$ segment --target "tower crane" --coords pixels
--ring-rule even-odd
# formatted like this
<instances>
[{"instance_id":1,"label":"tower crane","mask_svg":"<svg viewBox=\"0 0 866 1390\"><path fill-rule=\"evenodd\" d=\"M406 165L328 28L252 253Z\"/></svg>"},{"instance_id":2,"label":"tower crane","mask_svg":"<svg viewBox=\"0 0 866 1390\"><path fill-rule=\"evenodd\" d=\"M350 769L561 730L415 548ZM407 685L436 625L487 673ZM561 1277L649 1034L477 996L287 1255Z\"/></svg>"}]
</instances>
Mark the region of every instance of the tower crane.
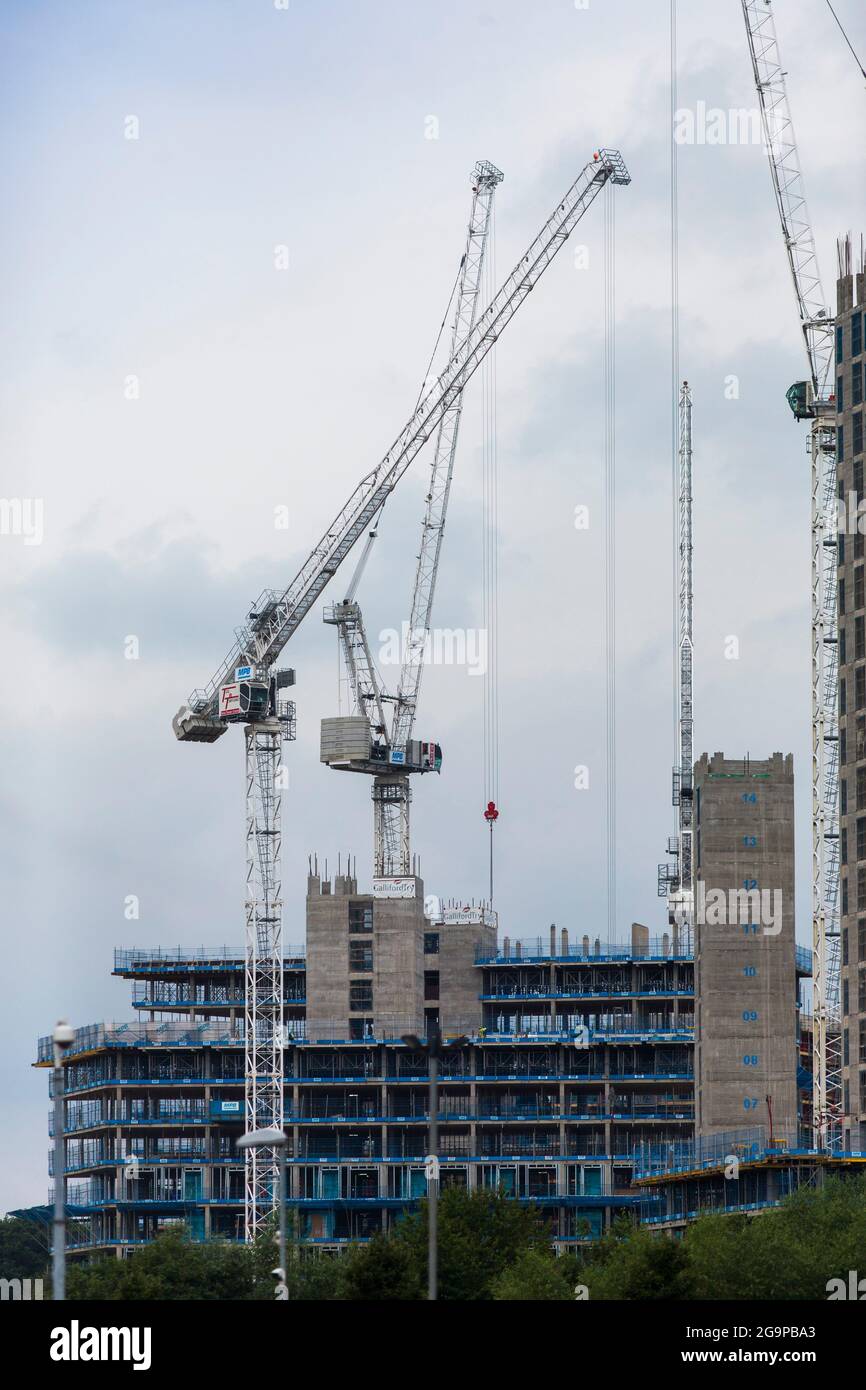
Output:
<instances>
[{"instance_id":1,"label":"tower crane","mask_svg":"<svg viewBox=\"0 0 866 1390\"><path fill-rule=\"evenodd\" d=\"M235 641L206 687L194 690L172 720L175 736L182 742L215 742L233 722L244 726L246 749L246 821L247 877L245 957L245 1130L283 1127L283 965L280 866L282 789L286 781L281 759L283 742L295 735L295 708L283 692L294 683L294 671L276 669L276 659L425 443L461 395L467 383L567 240L569 235L607 183L627 185L631 178L619 151L601 148L588 161L482 314L460 340L437 380L422 396L406 424L379 464L362 478L288 586L280 592L264 590L235 634ZM277 1149L251 1146L246 1150L245 1235L250 1241L263 1230L280 1190Z\"/></svg>"},{"instance_id":2,"label":"tower crane","mask_svg":"<svg viewBox=\"0 0 866 1390\"><path fill-rule=\"evenodd\" d=\"M837 597L837 538L833 512L836 494L836 431L831 369L833 357L834 323L823 292L770 0L741 0L774 192L806 350L809 378L790 387L786 396L796 418L810 421L811 499L811 659L813 1007L813 1125L817 1148L833 1148L841 1141L842 1071L841 1040L838 1022L840 963L839 879L839 791Z\"/></svg>"},{"instance_id":3,"label":"tower crane","mask_svg":"<svg viewBox=\"0 0 866 1390\"><path fill-rule=\"evenodd\" d=\"M324 622L336 624L360 725L357 732L362 744L367 736L365 721L369 721L369 740L360 757L346 757L356 741L351 718L323 720L322 759L335 769L371 773L374 814L374 877L410 874L410 773L439 770L442 755L437 743L414 741L412 736L456 453L463 394L461 390L443 413L437 431L400 676L396 696L384 694L373 662L361 610L354 596L376 532L371 531L345 600L326 608ZM478 161L471 175L472 196L466 240L458 275L450 348L451 355L476 321L495 192L504 174L489 161ZM383 703L393 703L392 725L388 730Z\"/></svg>"},{"instance_id":4,"label":"tower crane","mask_svg":"<svg viewBox=\"0 0 866 1390\"><path fill-rule=\"evenodd\" d=\"M693 838L694 789L693 780L694 753L693 742L693 545L692 522L692 397L688 381L681 385L678 407L678 485L677 489L679 590L677 718L678 742L678 765L673 768L673 803L677 810L677 833L668 844L673 863L659 865L659 896L667 896L669 921L678 931L682 939L689 940L694 923Z\"/></svg>"}]
</instances>

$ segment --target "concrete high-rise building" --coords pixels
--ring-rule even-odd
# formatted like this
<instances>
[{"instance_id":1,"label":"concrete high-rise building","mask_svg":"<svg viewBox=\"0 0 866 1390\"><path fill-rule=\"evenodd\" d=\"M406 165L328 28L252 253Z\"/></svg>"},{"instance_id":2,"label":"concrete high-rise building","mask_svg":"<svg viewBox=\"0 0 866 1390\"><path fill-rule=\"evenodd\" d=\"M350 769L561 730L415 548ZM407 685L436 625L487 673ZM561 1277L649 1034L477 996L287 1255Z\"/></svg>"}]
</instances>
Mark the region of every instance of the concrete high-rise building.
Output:
<instances>
[{"instance_id":1,"label":"concrete high-rise building","mask_svg":"<svg viewBox=\"0 0 866 1390\"><path fill-rule=\"evenodd\" d=\"M389 1228L426 1193L425 1160L428 1151L427 1058L403 1042L400 1029L423 1036L437 1017L446 1036L464 1039L441 1063L439 1151L442 1187L499 1190L542 1207L561 1250L598 1237L622 1210L637 1214L644 1202L631 1180L638 1151L677 1151L693 1132L693 985L690 953L635 926L630 943L605 943L596 934L549 927L540 936L497 942L494 922L483 907L442 905L425 920L423 894L397 901L358 893L348 875L331 881L313 874L308 884L307 949L287 949L285 961L285 1121L289 1144L289 1201L299 1218L299 1245L335 1250ZM125 1256L180 1219L194 1240L243 1236L244 1159L235 1146L244 1123L244 963L242 950L149 948L116 952L114 973L133 982L136 1021L79 1028L65 1060L65 1151L72 1250ZM51 1065L51 1038L39 1041L39 1065ZM399 924L409 940L398 946L390 937Z\"/></svg>"},{"instance_id":2,"label":"concrete high-rise building","mask_svg":"<svg viewBox=\"0 0 866 1390\"><path fill-rule=\"evenodd\" d=\"M307 881L307 1028L310 1036L361 1040L368 1036L399 1037L438 1026L446 1033L475 1032L483 1022L475 968L477 955L494 956L496 951L496 915L480 907L443 908L433 919L426 917L423 880L414 876L389 881L402 896L384 897L358 893L355 879L341 874L332 882L312 872Z\"/></svg>"},{"instance_id":3,"label":"concrete high-rise building","mask_svg":"<svg viewBox=\"0 0 866 1390\"><path fill-rule=\"evenodd\" d=\"M383 1026L393 1037L417 1027L423 1014L425 918L423 884L417 877L400 880L406 890L406 897L378 901L370 895L358 895L356 881L347 875L338 875L333 884L311 873L307 885L308 1001L307 1020L317 1036L359 1039Z\"/></svg>"},{"instance_id":4,"label":"concrete high-rise building","mask_svg":"<svg viewBox=\"0 0 866 1390\"><path fill-rule=\"evenodd\" d=\"M538 936L497 940L495 917L484 907L426 900L420 880L399 887L405 899L359 894L351 874L308 877L306 947L284 948L285 1112L289 1165L288 1199L298 1218L298 1244L308 1250L337 1250L393 1226L426 1192L425 1159L429 1149L427 1061L402 1035L426 1035L434 1023L459 1044L441 1063L439 1151L442 1186L498 1190L543 1209L554 1243L563 1250L599 1237L619 1212L662 1217L667 1207L635 1186L635 1170L662 1161L694 1169L694 982L690 943L671 933L655 939L636 922L628 942L603 942L590 919L571 929L550 925ZM65 1153L72 1248L78 1254L130 1254L171 1225L183 1220L193 1240L243 1238L245 1167L235 1144L243 1129L245 973L242 949L152 947L115 952L115 974L132 982L135 1021L79 1027L65 1059ZM748 780L712 779L715 761L698 785L707 789L704 826L710 842L722 813L715 787L758 788L765 806L754 819L783 843L788 832L773 819L786 803L784 766L775 781ZM725 1210L749 1209L778 1197L761 1161L767 1142L759 1137L747 1144L756 1173L722 1186ZM733 1002L743 1007L742 980L730 978L733 1001L718 998L709 942L704 943L711 1018L732 1018ZM793 1046L785 1059L788 1075L772 1082L777 1098L795 1084L797 1056ZM54 1044L49 1036L39 1041L38 1065L51 1068ZM795 969L807 975L811 955L800 949ZM783 994L794 998L794 957ZM730 1127L741 1127L761 1124L754 1114ZM749 941L753 961L764 949Z\"/></svg>"},{"instance_id":5,"label":"concrete high-rise building","mask_svg":"<svg viewBox=\"0 0 866 1390\"><path fill-rule=\"evenodd\" d=\"M838 547L839 756L840 820L840 892L841 938L840 997L842 1036L842 1108L845 1119L844 1148L866 1145L866 586L864 582L864 536L866 516L859 513L864 501L863 423L866 278L861 269L857 274L844 274L838 279L835 359L837 422L837 473L840 504Z\"/></svg>"},{"instance_id":6,"label":"concrete high-rise building","mask_svg":"<svg viewBox=\"0 0 866 1390\"><path fill-rule=\"evenodd\" d=\"M699 1137L761 1124L789 1145L797 1139L798 1113L794 1059L797 1045L794 894L794 785L792 756L775 753L769 760L732 759L704 754L695 766L695 830L696 1129Z\"/></svg>"}]
</instances>

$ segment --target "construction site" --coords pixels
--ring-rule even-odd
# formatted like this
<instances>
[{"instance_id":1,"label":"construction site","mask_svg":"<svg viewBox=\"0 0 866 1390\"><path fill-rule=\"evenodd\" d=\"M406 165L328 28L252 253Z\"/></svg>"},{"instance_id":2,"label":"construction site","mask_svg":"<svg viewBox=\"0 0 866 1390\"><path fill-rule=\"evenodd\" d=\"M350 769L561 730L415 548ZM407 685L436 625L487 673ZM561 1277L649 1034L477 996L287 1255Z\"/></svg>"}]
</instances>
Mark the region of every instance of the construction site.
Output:
<instances>
[{"instance_id":1,"label":"construction site","mask_svg":"<svg viewBox=\"0 0 866 1390\"><path fill-rule=\"evenodd\" d=\"M131 985L131 1021L103 1021L39 1040L35 1066L52 1070L51 1203L61 1169L73 1257L129 1256L173 1225L184 1224L192 1240L253 1241L269 1228L280 1200L282 1159L296 1245L332 1254L391 1229L436 1188L491 1189L543 1209L556 1251L597 1241L622 1214L672 1236L705 1211L760 1213L829 1173L859 1172L866 1162L866 590L863 531L839 524L839 504L863 503L866 277L862 242L839 238L834 305L824 297L771 5L765 0L742 0L741 8L778 222L778 272L792 281L805 373L787 393L798 431L791 466L810 470L811 598L811 767L796 767L788 750L716 750L695 706L694 510L700 511L701 407L683 370L671 384L675 482L676 678L671 830L642 923L579 914L567 925L516 922L498 891L499 749L497 498L494 353L501 335L534 313L530 295L585 218L604 221L604 365L605 527L612 536L616 415L613 280L616 204L638 175L624 149L587 149L562 195L509 274L497 284L490 243L501 170L486 158L473 165L454 285L414 409L380 462L362 477L284 590L264 589L250 606L211 677L178 708L171 725L189 773L225 733L238 744L235 792L246 832L236 858L246 909L229 944L148 947L118 941L111 974ZM484 402L483 588L487 670L482 683L484 877L469 901L422 879L410 810L434 778L447 782L448 756L422 698L439 572L450 563L446 529L465 393L480 387ZM320 721L319 775L338 772L347 798L370 786L372 859L359 845L329 862L310 853L303 920L286 921L282 864L283 816L298 718ZM389 498L421 452L427 480L396 684L385 684L362 607L365 575ZM292 637L306 617L337 633L343 706L296 711ZM794 778L811 783L812 897L796 939ZM613 544L606 551L606 767L615 770ZM285 1142L237 1147L257 1131L282 1132ZM432 1056L438 1057L438 1115L430 1116ZM303 813L293 812L285 833L304 836Z\"/></svg>"}]
</instances>

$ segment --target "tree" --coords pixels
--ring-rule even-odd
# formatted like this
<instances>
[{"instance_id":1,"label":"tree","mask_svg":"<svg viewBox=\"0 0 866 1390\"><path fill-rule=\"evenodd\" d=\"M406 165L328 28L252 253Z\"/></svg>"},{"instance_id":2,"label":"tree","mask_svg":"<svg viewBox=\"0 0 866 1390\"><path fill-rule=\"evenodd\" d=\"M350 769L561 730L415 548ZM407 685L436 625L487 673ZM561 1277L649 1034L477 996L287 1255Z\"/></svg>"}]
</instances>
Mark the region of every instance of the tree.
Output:
<instances>
[{"instance_id":1,"label":"tree","mask_svg":"<svg viewBox=\"0 0 866 1390\"><path fill-rule=\"evenodd\" d=\"M85 1266L73 1265L68 1269L67 1298L71 1300L141 1300L204 1301L246 1299L256 1296L252 1255L245 1247L221 1241L202 1243L190 1241L182 1228L172 1228L160 1234L156 1240L125 1260L104 1259Z\"/></svg>"},{"instance_id":2,"label":"tree","mask_svg":"<svg viewBox=\"0 0 866 1390\"><path fill-rule=\"evenodd\" d=\"M696 1297L706 1299L767 1299L778 1300L827 1298L827 1280L838 1276L846 1280L849 1270L866 1269L866 1179L833 1177L820 1188L802 1187L778 1208L754 1217L717 1215L702 1218L687 1231L686 1242Z\"/></svg>"},{"instance_id":3,"label":"tree","mask_svg":"<svg viewBox=\"0 0 866 1390\"><path fill-rule=\"evenodd\" d=\"M0 1220L0 1272L4 1278L35 1278L44 1276L49 1262L50 1225L43 1221L16 1216L6 1216Z\"/></svg>"},{"instance_id":4,"label":"tree","mask_svg":"<svg viewBox=\"0 0 866 1390\"><path fill-rule=\"evenodd\" d=\"M74 1300L270 1301L274 1299L276 1283L272 1272L278 1265L275 1221L251 1246L215 1239L206 1242L190 1240L184 1227L171 1228L159 1235L155 1241L123 1260L107 1257L94 1259L90 1264L70 1263L67 1272L67 1299ZM291 1300L301 1301L322 1300L338 1297L342 1279L341 1260L302 1253L288 1260L287 1281Z\"/></svg>"},{"instance_id":5,"label":"tree","mask_svg":"<svg viewBox=\"0 0 866 1390\"><path fill-rule=\"evenodd\" d=\"M451 1186L442 1193L438 1208L439 1297L443 1300L477 1301L493 1299L493 1283L525 1250L549 1248L550 1237L537 1207L520 1205L503 1193L487 1189L471 1191ZM342 1294L344 1298L415 1300L426 1297L428 1256L428 1207L423 1200L420 1211L404 1217L391 1234L374 1237L367 1245L357 1247L349 1257Z\"/></svg>"},{"instance_id":6,"label":"tree","mask_svg":"<svg viewBox=\"0 0 866 1390\"><path fill-rule=\"evenodd\" d=\"M343 1299L358 1301L409 1301L424 1298L426 1291L426 1269L419 1264L416 1252L410 1243L395 1236L378 1233L367 1244L354 1246L341 1260L341 1279L337 1296Z\"/></svg>"},{"instance_id":7,"label":"tree","mask_svg":"<svg viewBox=\"0 0 866 1390\"><path fill-rule=\"evenodd\" d=\"M633 1226L626 1218L614 1224L613 1229L590 1254L582 1272L582 1281L588 1286L590 1300L667 1301L691 1298L689 1278L688 1257L682 1241L653 1234L647 1227Z\"/></svg>"},{"instance_id":8,"label":"tree","mask_svg":"<svg viewBox=\"0 0 866 1390\"><path fill-rule=\"evenodd\" d=\"M290 1301L315 1301L330 1300L340 1296L342 1259L338 1256L327 1255L315 1250L303 1250L297 1243L294 1212L287 1213L287 1261L286 1280ZM277 1219L274 1215L249 1251L251 1274L251 1289L248 1298L259 1301L274 1300L276 1284L272 1271L279 1265L279 1255Z\"/></svg>"},{"instance_id":9,"label":"tree","mask_svg":"<svg viewBox=\"0 0 866 1390\"><path fill-rule=\"evenodd\" d=\"M803 1187L777 1208L760 1215L708 1215L697 1220L679 1239L621 1218L602 1240L575 1255L555 1256L541 1209L535 1204L520 1204L500 1191L447 1188L439 1203L439 1296L446 1301L566 1301L574 1298L575 1284L586 1284L591 1300L826 1299L829 1279L848 1280L849 1271L866 1271L866 1178L829 1179L820 1187ZM192 1242L182 1228L172 1228L125 1260L104 1258L68 1267L67 1296L74 1300L272 1300L274 1295L273 1271L279 1259L274 1226L251 1247L224 1241ZM392 1231L350 1248L343 1257L327 1257L291 1242L287 1278L292 1301L417 1301L427 1297L427 1204L417 1212L404 1217ZM32 1277L45 1269L45 1249L29 1222L13 1219L0 1223L0 1239L8 1256L9 1277Z\"/></svg>"},{"instance_id":10,"label":"tree","mask_svg":"<svg viewBox=\"0 0 866 1390\"><path fill-rule=\"evenodd\" d=\"M551 1251L530 1247L520 1252L510 1266L501 1272L491 1283L491 1297L498 1301L566 1301L574 1299L574 1280L570 1279L572 1262L562 1257L558 1257Z\"/></svg>"},{"instance_id":11,"label":"tree","mask_svg":"<svg viewBox=\"0 0 866 1390\"><path fill-rule=\"evenodd\" d=\"M716 1214L703 1216L687 1228L681 1240L621 1221L612 1233L586 1254L582 1279L588 1286L591 1299L647 1299L770 1300L825 1299L830 1278L847 1280L849 1271L866 1269L866 1177L831 1178L818 1187L802 1187L777 1207L753 1216Z\"/></svg>"}]
</instances>

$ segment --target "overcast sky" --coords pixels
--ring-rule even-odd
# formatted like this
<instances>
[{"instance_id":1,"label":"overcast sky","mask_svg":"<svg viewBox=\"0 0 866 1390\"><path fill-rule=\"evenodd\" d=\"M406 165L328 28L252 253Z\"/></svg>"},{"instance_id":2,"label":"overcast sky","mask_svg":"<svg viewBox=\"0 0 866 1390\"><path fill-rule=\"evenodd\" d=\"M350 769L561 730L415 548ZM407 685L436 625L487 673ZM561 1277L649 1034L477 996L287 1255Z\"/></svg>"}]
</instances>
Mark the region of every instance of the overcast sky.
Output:
<instances>
[{"instance_id":1,"label":"overcast sky","mask_svg":"<svg viewBox=\"0 0 866 1390\"><path fill-rule=\"evenodd\" d=\"M670 832L672 736L668 3L657 0L449 0L287 0L149 0L149 4L10 0L1 8L4 217L0 225L3 314L0 407L4 497L43 499L43 543L0 536L3 591L2 838L4 937L2 1208L46 1200L47 1078L30 1069L37 1039L63 1014L76 1025L131 1016L128 985L110 977L115 945L236 944L242 939L244 884L242 739L232 733L215 746L178 746L169 721L186 694L213 674L255 594L286 584L361 475L379 460L408 416L457 270L475 160L492 159L506 174L497 196L497 265L502 279L599 144L621 148L634 181L617 192L617 584L618 934L635 919L665 929L654 878ZM502 734L496 892L502 931L518 937L558 926L605 935L602 444L603 218L599 201L574 233L590 263L577 265L569 243L497 348L502 588L500 674ZM798 783L798 936L809 939L809 482L805 431L794 424L783 392L806 368L763 147L744 142L680 147L681 367L694 389L696 752L793 752ZM822 0L788 0L777 15L828 302L834 295L836 234L864 229L863 84ZM337 777L318 764L318 719L337 712L336 638L315 607L285 656L297 669L298 736L284 808L285 939L302 940L306 856L356 853L362 890L370 884L372 823L367 779ZM465 898L485 892L487 835L481 816L481 681L452 666L427 673L417 731L443 743L443 774L415 786L413 835L428 892ZM435 614L438 626L472 628L481 623L481 412L477 378L467 396ZM736 109L755 106L739 2L679 6L679 106ZM406 618L428 460L423 454L390 503L361 594L372 633ZM854 0L838 0L856 44L866 39ZM590 767L590 791L573 789L575 765ZM573 529L578 504L590 507L590 530ZM124 919L127 896L140 899L139 921ZM724 658L729 635L739 638L739 660Z\"/></svg>"}]
</instances>

